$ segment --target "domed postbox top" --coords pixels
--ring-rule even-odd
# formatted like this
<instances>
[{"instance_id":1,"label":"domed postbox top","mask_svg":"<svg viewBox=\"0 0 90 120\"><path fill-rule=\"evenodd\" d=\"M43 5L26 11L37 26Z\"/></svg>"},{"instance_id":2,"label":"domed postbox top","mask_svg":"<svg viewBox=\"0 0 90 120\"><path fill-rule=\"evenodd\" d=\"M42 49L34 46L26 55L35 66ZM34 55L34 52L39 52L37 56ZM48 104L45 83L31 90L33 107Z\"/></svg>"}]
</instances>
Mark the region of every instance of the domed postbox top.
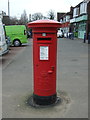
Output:
<instances>
[{"instance_id":1,"label":"domed postbox top","mask_svg":"<svg viewBox=\"0 0 90 120\"><path fill-rule=\"evenodd\" d=\"M38 20L31 22L26 25L30 28L34 28L41 27L39 28L43 27L41 28L45 27L49 27L60 28L61 26L62 25L58 22L53 20Z\"/></svg>"}]
</instances>

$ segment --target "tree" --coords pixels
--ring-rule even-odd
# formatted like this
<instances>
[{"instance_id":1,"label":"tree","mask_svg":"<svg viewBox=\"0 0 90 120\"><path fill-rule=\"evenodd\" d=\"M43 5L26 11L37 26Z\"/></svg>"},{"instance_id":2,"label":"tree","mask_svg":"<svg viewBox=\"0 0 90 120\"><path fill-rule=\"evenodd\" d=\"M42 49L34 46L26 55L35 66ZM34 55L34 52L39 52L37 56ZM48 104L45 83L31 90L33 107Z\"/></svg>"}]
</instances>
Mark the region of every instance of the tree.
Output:
<instances>
[{"instance_id":1,"label":"tree","mask_svg":"<svg viewBox=\"0 0 90 120\"><path fill-rule=\"evenodd\" d=\"M18 21L17 17L11 17L10 20L10 24L13 25L14 25L18 24Z\"/></svg>"},{"instance_id":2,"label":"tree","mask_svg":"<svg viewBox=\"0 0 90 120\"><path fill-rule=\"evenodd\" d=\"M39 20L43 18L43 17L42 13L34 13L32 16L32 21Z\"/></svg>"},{"instance_id":3,"label":"tree","mask_svg":"<svg viewBox=\"0 0 90 120\"><path fill-rule=\"evenodd\" d=\"M28 21L28 19L26 11L24 10L22 14L21 13L20 23L25 25Z\"/></svg>"},{"instance_id":4,"label":"tree","mask_svg":"<svg viewBox=\"0 0 90 120\"><path fill-rule=\"evenodd\" d=\"M55 16L55 14L53 10L50 10L48 13L48 18L54 20Z\"/></svg>"}]
</instances>

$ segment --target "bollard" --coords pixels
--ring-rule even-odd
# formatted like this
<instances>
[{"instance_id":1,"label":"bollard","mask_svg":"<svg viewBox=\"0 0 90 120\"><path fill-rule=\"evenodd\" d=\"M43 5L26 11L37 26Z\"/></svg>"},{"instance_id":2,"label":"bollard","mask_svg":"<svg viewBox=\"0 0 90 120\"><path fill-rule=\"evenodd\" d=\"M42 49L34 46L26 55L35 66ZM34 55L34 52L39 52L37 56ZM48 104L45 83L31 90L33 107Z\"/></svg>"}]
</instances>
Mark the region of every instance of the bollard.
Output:
<instances>
[{"instance_id":1,"label":"bollard","mask_svg":"<svg viewBox=\"0 0 90 120\"><path fill-rule=\"evenodd\" d=\"M33 38L33 64L34 72L33 70L34 76L34 84L33 101L38 105L49 105L55 103L57 98L56 85L56 70L57 52L57 28L60 28L61 24L58 22L51 20L38 20L30 23L28 23L28 27L31 28L32 28Z\"/></svg>"},{"instance_id":2,"label":"bollard","mask_svg":"<svg viewBox=\"0 0 90 120\"><path fill-rule=\"evenodd\" d=\"M83 43L86 43L86 33L84 33L84 39Z\"/></svg>"}]
</instances>

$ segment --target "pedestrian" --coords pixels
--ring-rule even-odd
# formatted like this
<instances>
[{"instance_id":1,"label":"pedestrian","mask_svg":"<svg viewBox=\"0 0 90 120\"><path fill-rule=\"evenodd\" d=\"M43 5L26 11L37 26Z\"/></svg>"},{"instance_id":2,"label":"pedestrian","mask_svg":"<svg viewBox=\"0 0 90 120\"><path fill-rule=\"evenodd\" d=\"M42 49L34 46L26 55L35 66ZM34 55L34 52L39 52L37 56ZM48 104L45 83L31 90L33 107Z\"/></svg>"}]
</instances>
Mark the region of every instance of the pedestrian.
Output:
<instances>
[{"instance_id":1,"label":"pedestrian","mask_svg":"<svg viewBox=\"0 0 90 120\"><path fill-rule=\"evenodd\" d=\"M90 33L89 31L88 38L88 44L90 44Z\"/></svg>"},{"instance_id":2,"label":"pedestrian","mask_svg":"<svg viewBox=\"0 0 90 120\"><path fill-rule=\"evenodd\" d=\"M74 38L74 33L72 31L71 36L72 41Z\"/></svg>"},{"instance_id":3,"label":"pedestrian","mask_svg":"<svg viewBox=\"0 0 90 120\"><path fill-rule=\"evenodd\" d=\"M86 33L84 33L84 41L82 42L86 43Z\"/></svg>"},{"instance_id":4,"label":"pedestrian","mask_svg":"<svg viewBox=\"0 0 90 120\"><path fill-rule=\"evenodd\" d=\"M71 35L72 33L70 31L69 35L69 39L71 39Z\"/></svg>"},{"instance_id":5,"label":"pedestrian","mask_svg":"<svg viewBox=\"0 0 90 120\"><path fill-rule=\"evenodd\" d=\"M67 31L66 36L68 39L68 33Z\"/></svg>"},{"instance_id":6,"label":"pedestrian","mask_svg":"<svg viewBox=\"0 0 90 120\"><path fill-rule=\"evenodd\" d=\"M68 37L69 39L69 34L70 34L68 31Z\"/></svg>"}]
</instances>

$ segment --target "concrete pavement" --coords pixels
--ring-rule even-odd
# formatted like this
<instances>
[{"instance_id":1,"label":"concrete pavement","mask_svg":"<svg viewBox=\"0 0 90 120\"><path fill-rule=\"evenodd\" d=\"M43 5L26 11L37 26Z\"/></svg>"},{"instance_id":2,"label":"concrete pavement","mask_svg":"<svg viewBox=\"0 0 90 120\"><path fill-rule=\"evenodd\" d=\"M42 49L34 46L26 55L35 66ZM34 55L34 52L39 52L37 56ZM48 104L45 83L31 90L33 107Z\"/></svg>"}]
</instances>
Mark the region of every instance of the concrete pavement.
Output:
<instances>
[{"instance_id":1,"label":"concrete pavement","mask_svg":"<svg viewBox=\"0 0 90 120\"><path fill-rule=\"evenodd\" d=\"M84 44L82 40L76 40L78 39L72 40L67 39L59 41L58 48L58 80L58 89L64 90L71 96L72 102L70 107L65 116L65 117L70 118L87 118L88 116L88 44L86 43Z\"/></svg>"},{"instance_id":2,"label":"concrete pavement","mask_svg":"<svg viewBox=\"0 0 90 120\"><path fill-rule=\"evenodd\" d=\"M20 53L14 57L10 63L2 72L2 82L3 98L2 96L3 101L2 106L3 118L88 118L88 44L83 42L82 40L76 40L78 39L72 40L62 38L64 39L58 39L58 48L57 75L57 90L58 96L62 96L63 100L62 104L59 104L55 106L46 108L32 108L31 106L27 106L26 101L29 96L33 93L33 79L32 52L32 42L30 39L30 43L29 46L24 47Z\"/></svg>"}]
</instances>

